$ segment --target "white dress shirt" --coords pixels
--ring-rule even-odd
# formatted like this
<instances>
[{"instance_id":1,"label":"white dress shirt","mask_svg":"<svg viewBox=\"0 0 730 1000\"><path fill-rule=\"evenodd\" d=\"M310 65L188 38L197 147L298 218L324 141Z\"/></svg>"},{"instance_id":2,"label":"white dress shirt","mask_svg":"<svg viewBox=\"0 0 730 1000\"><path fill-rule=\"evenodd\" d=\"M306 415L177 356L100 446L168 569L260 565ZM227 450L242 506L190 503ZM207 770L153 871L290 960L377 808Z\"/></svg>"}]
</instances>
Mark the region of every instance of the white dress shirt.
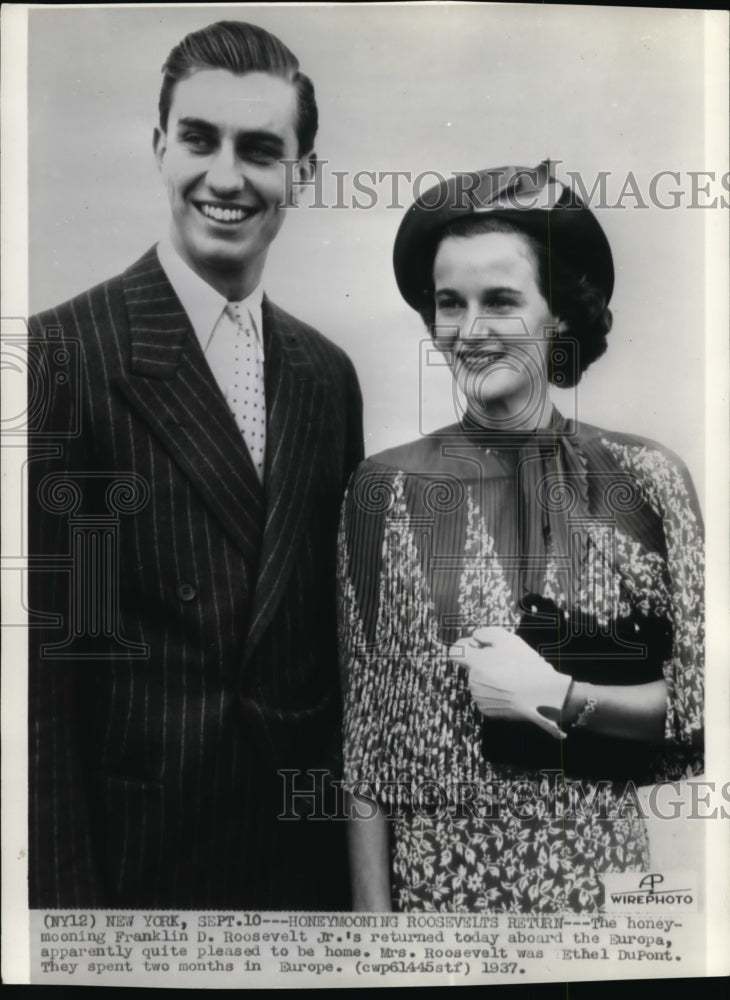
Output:
<instances>
[{"instance_id":1,"label":"white dress shirt","mask_svg":"<svg viewBox=\"0 0 730 1000\"><path fill-rule=\"evenodd\" d=\"M173 247L168 238L158 243L157 252L161 265L186 312L214 377L235 416L232 375L234 364L236 325L226 311L228 301L189 267ZM249 318L258 360L263 367L264 357L262 308L263 290L260 284L249 296L237 303L240 316Z\"/></svg>"}]
</instances>

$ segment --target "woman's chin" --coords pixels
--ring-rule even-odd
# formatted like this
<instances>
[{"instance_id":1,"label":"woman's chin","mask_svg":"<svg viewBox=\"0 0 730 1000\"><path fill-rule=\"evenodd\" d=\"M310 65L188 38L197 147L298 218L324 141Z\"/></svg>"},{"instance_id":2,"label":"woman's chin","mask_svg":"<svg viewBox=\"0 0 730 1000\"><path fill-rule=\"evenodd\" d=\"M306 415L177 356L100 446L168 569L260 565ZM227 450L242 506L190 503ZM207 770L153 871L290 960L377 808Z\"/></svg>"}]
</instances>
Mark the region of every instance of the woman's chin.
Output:
<instances>
[{"instance_id":1,"label":"woman's chin","mask_svg":"<svg viewBox=\"0 0 730 1000\"><path fill-rule=\"evenodd\" d=\"M536 397L529 394L499 395L466 396L466 411L471 419L485 428L497 430L523 431L533 429L541 424L544 414L545 400L541 397Z\"/></svg>"},{"instance_id":2,"label":"woman's chin","mask_svg":"<svg viewBox=\"0 0 730 1000\"><path fill-rule=\"evenodd\" d=\"M493 406L509 405L509 400L514 396L529 392L529 382L524 371L516 371L513 364L503 363L494 363L487 368L481 367L464 367L458 373L458 382L462 391L467 399L483 406Z\"/></svg>"},{"instance_id":3,"label":"woman's chin","mask_svg":"<svg viewBox=\"0 0 730 1000\"><path fill-rule=\"evenodd\" d=\"M522 431L538 426L543 417L546 394L546 383L537 370L531 378L531 373L522 366L517 371L511 358L508 362L495 362L486 368L465 365L455 372L461 400L460 409L465 408L472 420L487 428Z\"/></svg>"},{"instance_id":4,"label":"woman's chin","mask_svg":"<svg viewBox=\"0 0 730 1000\"><path fill-rule=\"evenodd\" d=\"M524 404L524 400L529 396L529 386L526 393L524 386L516 385L513 377L503 377L509 373L495 373L488 379L482 378L476 386L471 379L462 382L460 387L469 410L500 418L514 411L519 411Z\"/></svg>"}]
</instances>

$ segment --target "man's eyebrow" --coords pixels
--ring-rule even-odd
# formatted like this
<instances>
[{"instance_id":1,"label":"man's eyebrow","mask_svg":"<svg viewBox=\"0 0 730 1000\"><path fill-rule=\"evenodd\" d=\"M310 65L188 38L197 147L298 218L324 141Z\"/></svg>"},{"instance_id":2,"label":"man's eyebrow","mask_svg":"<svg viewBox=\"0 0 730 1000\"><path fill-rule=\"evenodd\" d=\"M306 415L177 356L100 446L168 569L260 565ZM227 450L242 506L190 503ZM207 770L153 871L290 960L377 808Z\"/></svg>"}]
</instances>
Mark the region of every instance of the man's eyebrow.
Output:
<instances>
[{"instance_id":1,"label":"man's eyebrow","mask_svg":"<svg viewBox=\"0 0 730 1000\"><path fill-rule=\"evenodd\" d=\"M258 144L267 145L283 150L285 146L283 138L275 132L271 132L265 129L249 130L244 128L239 130L236 137L238 141L242 141L246 145L254 145ZM193 128L210 132L219 132L218 126L206 120L193 117L183 117L178 120L177 125L178 129Z\"/></svg>"},{"instance_id":2,"label":"man's eyebrow","mask_svg":"<svg viewBox=\"0 0 730 1000\"><path fill-rule=\"evenodd\" d=\"M246 145L254 145L259 144L272 146L280 149L284 149L285 143L281 136L275 133L263 129L250 131L243 129L238 134L237 138L242 141Z\"/></svg>"},{"instance_id":3,"label":"man's eyebrow","mask_svg":"<svg viewBox=\"0 0 730 1000\"><path fill-rule=\"evenodd\" d=\"M183 128L194 128L211 132L217 131L217 127L213 124L205 120L192 117L179 118L177 125L178 129Z\"/></svg>"}]
</instances>

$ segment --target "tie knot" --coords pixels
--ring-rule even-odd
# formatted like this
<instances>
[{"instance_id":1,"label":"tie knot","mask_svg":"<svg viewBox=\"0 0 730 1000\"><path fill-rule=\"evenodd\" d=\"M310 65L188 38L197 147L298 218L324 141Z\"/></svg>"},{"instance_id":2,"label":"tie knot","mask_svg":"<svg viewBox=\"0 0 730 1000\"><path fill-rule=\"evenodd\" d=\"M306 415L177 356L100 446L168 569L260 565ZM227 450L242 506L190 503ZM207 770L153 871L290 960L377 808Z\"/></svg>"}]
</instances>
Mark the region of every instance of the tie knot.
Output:
<instances>
[{"instance_id":1,"label":"tie knot","mask_svg":"<svg viewBox=\"0 0 730 1000\"><path fill-rule=\"evenodd\" d=\"M240 302L231 302L229 301L226 306L225 310L231 319L233 319L237 324L242 325L244 324L244 319L242 305Z\"/></svg>"}]
</instances>

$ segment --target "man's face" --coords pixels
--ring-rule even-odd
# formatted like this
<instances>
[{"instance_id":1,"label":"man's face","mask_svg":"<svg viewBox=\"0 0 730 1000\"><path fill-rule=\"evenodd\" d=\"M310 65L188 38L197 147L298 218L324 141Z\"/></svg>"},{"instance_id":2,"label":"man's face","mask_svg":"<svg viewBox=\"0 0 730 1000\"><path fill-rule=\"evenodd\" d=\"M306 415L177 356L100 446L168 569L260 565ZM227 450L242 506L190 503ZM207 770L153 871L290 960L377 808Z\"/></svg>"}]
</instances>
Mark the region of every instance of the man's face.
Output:
<instances>
[{"instance_id":1,"label":"man's face","mask_svg":"<svg viewBox=\"0 0 730 1000\"><path fill-rule=\"evenodd\" d=\"M296 128L296 94L294 86L282 78L260 72L236 75L225 70L198 70L175 86L166 131L156 130L154 138L155 155L168 192L172 214L172 240L178 252L195 271L213 284L217 276L244 274L258 283L267 251L282 225L284 213L278 206L289 202L292 173L278 161L298 159ZM295 177L307 176L312 168L305 156L294 172Z\"/></svg>"}]
</instances>

